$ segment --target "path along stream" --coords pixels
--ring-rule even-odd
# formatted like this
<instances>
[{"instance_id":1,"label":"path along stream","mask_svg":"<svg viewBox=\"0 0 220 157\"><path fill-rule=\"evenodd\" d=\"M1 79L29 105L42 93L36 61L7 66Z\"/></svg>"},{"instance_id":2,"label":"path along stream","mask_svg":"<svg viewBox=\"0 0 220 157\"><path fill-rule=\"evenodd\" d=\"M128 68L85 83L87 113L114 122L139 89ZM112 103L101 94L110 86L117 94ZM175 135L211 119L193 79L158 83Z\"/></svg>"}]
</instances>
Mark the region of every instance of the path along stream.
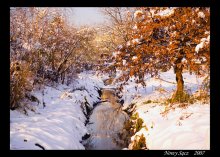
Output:
<instances>
[{"instance_id":1,"label":"path along stream","mask_svg":"<svg viewBox=\"0 0 220 157\"><path fill-rule=\"evenodd\" d=\"M89 132L91 136L87 139L84 141L84 145L87 150L114 150L121 149L126 146L123 146L123 141L122 141L118 138L118 134L120 130L122 130L124 123L124 121L128 118L127 114L120 108L122 107L120 103L117 103L118 99L118 98L115 93L115 89L102 89L102 93L101 98L102 101L107 101L101 103L96 107L94 109L90 117L89 123L87 125Z\"/></svg>"}]
</instances>

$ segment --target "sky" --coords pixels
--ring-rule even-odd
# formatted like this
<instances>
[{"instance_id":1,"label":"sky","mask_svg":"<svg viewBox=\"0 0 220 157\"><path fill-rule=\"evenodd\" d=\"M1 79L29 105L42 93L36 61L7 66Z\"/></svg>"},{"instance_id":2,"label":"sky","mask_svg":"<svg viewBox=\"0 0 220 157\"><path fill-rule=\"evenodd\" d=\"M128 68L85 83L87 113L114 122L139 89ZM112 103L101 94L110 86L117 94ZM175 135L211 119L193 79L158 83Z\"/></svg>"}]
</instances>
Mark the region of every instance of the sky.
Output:
<instances>
[{"instance_id":1,"label":"sky","mask_svg":"<svg viewBox=\"0 0 220 157\"><path fill-rule=\"evenodd\" d=\"M99 8L97 7L72 7L74 8L70 8L73 9L73 15L72 13L70 17L69 15L69 18L70 22L77 26L81 26L86 24L87 25L91 25L89 26L97 24L104 22L105 18L99 11Z\"/></svg>"}]
</instances>

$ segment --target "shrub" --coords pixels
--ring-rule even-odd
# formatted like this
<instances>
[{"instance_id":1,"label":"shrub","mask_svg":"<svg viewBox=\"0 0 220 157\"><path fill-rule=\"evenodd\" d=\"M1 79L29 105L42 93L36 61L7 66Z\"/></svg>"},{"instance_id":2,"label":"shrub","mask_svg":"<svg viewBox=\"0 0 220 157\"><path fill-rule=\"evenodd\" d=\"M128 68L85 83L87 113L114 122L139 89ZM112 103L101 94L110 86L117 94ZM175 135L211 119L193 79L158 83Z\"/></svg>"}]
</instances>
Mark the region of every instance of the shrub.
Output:
<instances>
[{"instance_id":1,"label":"shrub","mask_svg":"<svg viewBox=\"0 0 220 157\"><path fill-rule=\"evenodd\" d=\"M30 72L27 64L23 62L19 62L15 61L17 62L11 62L10 69L10 109L15 109L19 107L20 107L21 103L20 105L21 100L25 97L25 94L32 90L32 86L29 80L30 75L31 77L31 72Z\"/></svg>"},{"instance_id":2,"label":"shrub","mask_svg":"<svg viewBox=\"0 0 220 157\"><path fill-rule=\"evenodd\" d=\"M137 137L135 140L132 147L132 150L137 150L146 149L146 139L143 135L143 133L139 138L137 141Z\"/></svg>"},{"instance_id":3,"label":"shrub","mask_svg":"<svg viewBox=\"0 0 220 157\"><path fill-rule=\"evenodd\" d=\"M133 128L135 132L138 132L143 126L143 121L140 117L139 119L139 115L137 112L131 116L131 120L129 120L129 121L131 128Z\"/></svg>"},{"instance_id":4,"label":"shrub","mask_svg":"<svg viewBox=\"0 0 220 157\"><path fill-rule=\"evenodd\" d=\"M136 124L135 127L137 133L143 126L142 127L143 123L143 120L140 118L139 117L136 121Z\"/></svg>"}]
</instances>

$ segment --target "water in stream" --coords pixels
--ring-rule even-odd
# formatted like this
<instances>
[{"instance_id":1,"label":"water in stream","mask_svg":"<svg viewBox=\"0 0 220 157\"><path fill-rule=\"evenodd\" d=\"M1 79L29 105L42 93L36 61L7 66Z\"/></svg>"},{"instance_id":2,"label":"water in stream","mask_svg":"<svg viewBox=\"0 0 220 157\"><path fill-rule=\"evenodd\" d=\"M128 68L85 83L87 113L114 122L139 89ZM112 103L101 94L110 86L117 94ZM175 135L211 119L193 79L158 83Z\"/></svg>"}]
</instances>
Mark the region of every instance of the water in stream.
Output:
<instances>
[{"instance_id":1,"label":"water in stream","mask_svg":"<svg viewBox=\"0 0 220 157\"><path fill-rule=\"evenodd\" d=\"M127 118L127 114L121 110L121 105L117 103L116 102L117 99L115 95L114 96L114 91L108 90L103 90L102 93L102 100L106 100L109 102L104 102L98 105L93 111L92 115L91 115L89 124L87 125L89 132L91 136L87 140L85 146L87 150L109 150L120 149L124 148L122 146L117 144L117 134L123 127L124 122Z\"/></svg>"}]
</instances>

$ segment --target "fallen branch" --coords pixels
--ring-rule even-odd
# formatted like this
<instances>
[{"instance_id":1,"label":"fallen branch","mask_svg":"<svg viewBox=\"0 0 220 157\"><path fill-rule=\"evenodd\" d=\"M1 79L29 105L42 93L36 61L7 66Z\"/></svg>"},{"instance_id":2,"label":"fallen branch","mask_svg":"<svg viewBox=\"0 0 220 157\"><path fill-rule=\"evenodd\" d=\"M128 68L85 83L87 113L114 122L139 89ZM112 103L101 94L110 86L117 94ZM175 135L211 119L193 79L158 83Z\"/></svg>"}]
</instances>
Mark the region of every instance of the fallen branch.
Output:
<instances>
[{"instance_id":1,"label":"fallen branch","mask_svg":"<svg viewBox=\"0 0 220 157\"><path fill-rule=\"evenodd\" d=\"M43 150L45 150L45 148L39 144L37 143L34 144L39 147Z\"/></svg>"}]
</instances>

